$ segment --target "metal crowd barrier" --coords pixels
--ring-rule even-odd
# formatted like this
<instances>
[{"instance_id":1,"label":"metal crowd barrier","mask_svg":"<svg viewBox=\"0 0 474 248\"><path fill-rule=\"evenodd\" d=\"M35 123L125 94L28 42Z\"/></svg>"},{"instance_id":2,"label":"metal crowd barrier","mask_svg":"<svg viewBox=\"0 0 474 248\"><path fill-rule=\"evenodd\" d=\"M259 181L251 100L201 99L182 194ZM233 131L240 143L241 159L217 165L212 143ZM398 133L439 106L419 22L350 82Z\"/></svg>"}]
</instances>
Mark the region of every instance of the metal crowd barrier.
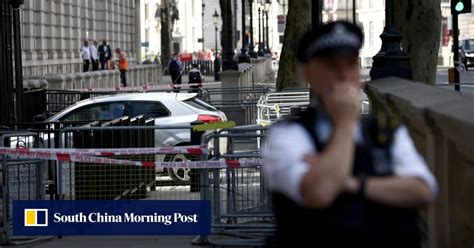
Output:
<instances>
[{"instance_id":1,"label":"metal crowd barrier","mask_svg":"<svg viewBox=\"0 0 474 248\"><path fill-rule=\"evenodd\" d=\"M164 126L146 125L146 119L136 120L137 126L130 125L131 120L117 119L122 126L116 126L111 123L92 123L78 127L65 127L48 134L54 136L44 140L47 136L42 131L8 134L3 134L2 138L3 146L14 148L20 146L35 151L46 152L50 157L45 160L33 158L21 159L11 155L0 156L2 179L2 243L15 244L11 232L11 202L16 199L31 200L102 200L124 200L129 199L152 200L210 200L212 204L212 226L213 234L209 237L198 237L195 242L224 245L242 244L247 245L263 245L267 237L273 235L275 226L271 205L270 195L265 186L265 182L261 172L259 144L266 132L266 128L254 125L206 132L192 131L192 125L172 126ZM188 132L189 143L202 148L201 153L185 152L176 147L171 152L164 148L165 144L158 142L157 136L169 136L177 130ZM232 161L236 162L246 159L256 161L252 166L233 166L223 165L216 169L209 167L212 162ZM160 162L203 162L193 167L160 166ZM189 177L187 181L179 182L170 177L167 170L179 170ZM28 135L29 139L14 138L15 144L3 140L12 141L12 136ZM218 236L225 236L227 239L214 239ZM29 241L38 240L30 237Z\"/></svg>"},{"instance_id":2,"label":"metal crowd barrier","mask_svg":"<svg viewBox=\"0 0 474 248\"><path fill-rule=\"evenodd\" d=\"M310 94L309 89L305 88L295 88L291 89L286 89L281 92L275 92L269 93L262 95L258 101L257 106L257 124L262 125L270 125L274 122L289 115L292 108L303 108L309 105L310 101ZM370 105L367 97L364 93L361 102L361 110L362 114L366 114L370 113Z\"/></svg>"},{"instance_id":3,"label":"metal crowd barrier","mask_svg":"<svg viewBox=\"0 0 474 248\"><path fill-rule=\"evenodd\" d=\"M261 96L257 104L257 124L265 125L269 125L275 121L285 116L289 115L291 107L304 107L309 105L310 94L308 90L303 90L301 91L277 92L273 93L269 93Z\"/></svg>"},{"instance_id":4,"label":"metal crowd barrier","mask_svg":"<svg viewBox=\"0 0 474 248\"><path fill-rule=\"evenodd\" d=\"M93 163L60 162L58 166L58 191L61 199L108 199L118 200L122 199L183 200L199 200L199 194L189 194L189 192L198 187L197 182L192 176L193 172L189 169L167 169L141 168L128 165L114 164L97 166ZM146 126L102 126L68 127L60 131L61 148L103 148L137 148L166 146L158 142L158 136L173 135L173 131L190 132L191 125L171 126L157 126L153 125ZM197 160L200 156L188 154L161 154L157 152L153 154L141 154L138 150L137 154L122 156L111 156L112 159L144 162L167 161L180 161ZM182 180L173 180L172 174L177 178Z\"/></svg>"},{"instance_id":5,"label":"metal crowd barrier","mask_svg":"<svg viewBox=\"0 0 474 248\"><path fill-rule=\"evenodd\" d=\"M18 200L42 200L46 199L45 188L49 183L46 179L47 170L45 161L40 159L24 159L0 154L0 164L1 196L0 209L1 213L0 220L0 245L23 245L44 240L48 240L53 237L15 237L12 232L13 220L13 201ZM0 133L0 138L1 142L0 147L17 148L34 148L39 146L39 139L38 134L32 132L14 131L5 131Z\"/></svg>"},{"instance_id":6,"label":"metal crowd barrier","mask_svg":"<svg viewBox=\"0 0 474 248\"><path fill-rule=\"evenodd\" d=\"M225 112L229 119L235 120L240 125L254 125L257 118L257 105L258 101L262 95L269 93L273 89L262 86L252 86L250 87L243 87L211 88L207 89L207 91L210 96L208 103L222 111Z\"/></svg>"},{"instance_id":7,"label":"metal crowd barrier","mask_svg":"<svg viewBox=\"0 0 474 248\"><path fill-rule=\"evenodd\" d=\"M212 237L198 237L193 243L209 244L220 246L228 246L244 245L261 246L265 245L267 238L274 235L276 227L271 204L270 194L265 185L265 181L261 172L261 164L250 167L239 168L207 169L202 171L205 181L202 182L203 187L208 188L203 194L204 199L210 199L212 204ZM227 159L225 160L256 159L261 159L259 146L260 140L265 137L267 129L261 126L253 125L220 130L215 132L206 134L202 140L202 144L213 142L215 148L209 156L210 160ZM226 142L227 150L220 150L219 142Z\"/></svg>"},{"instance_id":8,"label":"metal crowd barrier","mask_svg":"<svg viewBox=\"0 0 474 248\"><path fill-rule=\"evenodd\" d=\"M214 65L214 61L210 60L195 60L191 61L184 61L183 63L184 71L184 75L187 75L192 68L193 63L194 64L197 64L200 71L201 71L202 75L209 76L214 76L214 72L215 68Z\"/></svg>"}]
</instances>

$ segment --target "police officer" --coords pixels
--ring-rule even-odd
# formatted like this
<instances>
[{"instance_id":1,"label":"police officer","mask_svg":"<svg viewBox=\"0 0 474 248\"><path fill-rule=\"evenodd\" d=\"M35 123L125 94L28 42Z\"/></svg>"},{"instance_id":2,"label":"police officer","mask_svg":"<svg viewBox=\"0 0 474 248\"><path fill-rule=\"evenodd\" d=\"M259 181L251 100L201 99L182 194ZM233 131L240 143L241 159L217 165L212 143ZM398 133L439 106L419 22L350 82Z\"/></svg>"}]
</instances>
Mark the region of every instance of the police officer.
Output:
<instances>
[{"instance_id":1,"label":"police officer","mask_svg":"<svg viewBox=\"0 0 474 248\"><path fill-rule=\"evenodd\" d=\"M361 118L360 79L358 57L363 41L363 32L356 26L344 21L338 21L321 25L306 35L301 41L297 55L303 66L303 77L310 85L315 102L297 117L277 123L270 130L263 153L265 161L263 171L272 194L278 228L276 244L286 247L420 247L421 234L419 228L416 208L431 203L437 194L437 183L422 157L417 152L406 128L398 123L396 116L381 115Z\"/></svg>"}]
</instances>

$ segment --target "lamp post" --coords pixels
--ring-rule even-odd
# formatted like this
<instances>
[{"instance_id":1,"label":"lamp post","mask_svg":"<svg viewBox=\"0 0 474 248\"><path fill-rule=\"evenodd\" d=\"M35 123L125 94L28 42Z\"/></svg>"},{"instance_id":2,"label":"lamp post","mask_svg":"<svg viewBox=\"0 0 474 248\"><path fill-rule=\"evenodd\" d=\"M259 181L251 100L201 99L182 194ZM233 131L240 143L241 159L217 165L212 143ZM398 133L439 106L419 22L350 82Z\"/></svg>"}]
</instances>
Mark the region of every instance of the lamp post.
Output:
<instances>
[{"instance_id":1,"label":"lamp post","mask_svg":"<svg viewBox=\"0 0 474 248\"><path fill-rule=\"evenodd\" d=\"M263 26L262 19L263 11L260 7L258 10L258 20L259 30L259 40L258 51L257 55L263 57L264 55L263 44L264 42L262 38L263 36Z\"/></svg>"},{"instance_id":2,"label":"lamp post","mask_svg":"<svg viewBox=\"0 0 474 248\"><path fill-rule=\"evenodd\" d=\"M24 4L24 0L11 0L10 3L13 9L13 34L14 50L15 72L15 77L16 99L16 121L20 122L24 121L23 111L25 106L23 106L24 101L23 82L22 68L21 33L21 17L20 19L21 11L20 6Z\"/></svg>"},{"instance_id":3,"label":"lamp post","mask_svg":"<svg viewBox=\"0 0 474 248\"><path fill-rule=\"evenodd\" d=\"M239 56L239 63L250 63L250 57L247 53L247 49L246 47L247 45L245 35L246 37L246 30L245 11L245 0L243 0L241 1L242 17L241 19L242 23L241 22L242 29L242 45L241 52Z\"/></svg>"},{"instance_id":4,"label":"lamp post","mask_svg":"<svg viewBox=\"0 0 474 248\"><path fill-rule=\"evenodd\" d=\"M395 0L386 0L386 7L385 12L386 24L384 31L381 35L382 45L381 49L378 54L373 57L373 61L372 68L370 72L371 79L376 79L391 76L395 76L410 79L412 78L412 73L410 65L409 58L402 49L401 42L403 36L401 34L397 29L395 23Z\"/></svg>"},{"instance_id":5,"label":"lamp post","mask_svg":"<svg viewBox=\"0 0 474 248\"><path fill-rule=\"evenodd\" d=\"M223 9L223 12L221 13L223 22L222 37L223 41L223 56L225 53L225 59L222 59L222 69L225 71L230 70L234 70L239 71L238 61L234 59L234 45L233 32L234 28L233 21L234 19L233 14L234 14L232 6L232 0L227 0Z\"/></svg>"},{"instance_id":6,"label":"lamp post","mask_svg":"<svg viewBox=\"0 0 474 248\"><path fill-rule=\"evenodd\" d=\"M250 10L250 41L249 50L249 54L251 58L257 58L257 54L254 50L255 46L254 45L254 36L253 19L253 0L249 0Z\"/></svg>"},{"instance_id":7,"label":"lamp post","mask_svg":"<svg viewBox=\"0 0 474 248\"><path fill-rule=\"evenodd\" d=\"M219 81L220 79L219 75L220 69L220 60L218 56L218 29L219 19L220 17L218 13L216 8L215 11L212 17L213 17L213 22L215 29L215 51L214 70L214 75L215 81Z\"/></svg>"},{"instance_id":8,"label":"lamp post","mask_svg":"<svg viewBox=\"0 0 474 248\"><path fill-rule=\"evenodd\" d=\"M265 42L266 40L265 47L265 53L267 54L271 53L269 46L269 18L268 14L270 10L271 4L271 0L266 0L264 7L265 9L265 17L266 23L265 34Z\"/></svg>"},{"instance_id":9,"label":"lamp post","mask_svg":"<svg viewBox=\"0 0 474 248\"><path fill-rule=\"evenodd\" d=\"M202 41L201 39L202 43L202 49L204 53L205 49L205 37L204 39L205 29L204 21L205 13L205 5L206 4L202 3Z\"/></svg>"}]
</instances>

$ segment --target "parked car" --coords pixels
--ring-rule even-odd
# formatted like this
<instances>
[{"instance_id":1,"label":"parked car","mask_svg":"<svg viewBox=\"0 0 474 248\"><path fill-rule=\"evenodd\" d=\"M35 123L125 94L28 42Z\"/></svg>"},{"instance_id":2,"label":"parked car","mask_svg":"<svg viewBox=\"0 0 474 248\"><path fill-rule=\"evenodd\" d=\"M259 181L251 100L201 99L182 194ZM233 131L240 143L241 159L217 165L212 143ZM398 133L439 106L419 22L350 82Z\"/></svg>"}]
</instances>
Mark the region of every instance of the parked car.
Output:
<instances>
[{"instance_id":1,"label":"parked car","mask_svg":"<svg viewBox=\"0 0 474 248\"><path fill-rule=\"evenodd\" d=\"M190 123L198 120L207 123L226 121L227 119L225 114L205 102L198 99L196 93L134 93L132 94L121 94L109 96L102 96L81 101L65 109L46 120L46 122L71 122L108 121L125 116L133 117L143 115L148 119L152 117L155 121L155 125L189 125ZM169 130L157 130L155 133L155 146L181 146L190 144L190 129L171 129ZM167 171L169 175L175 182L187 182L190 180L189 169L175 169ZM169 155L164 158L165 161L183 161L187 157L179 153L178 155Z\"/></svg>"},{"instance_id":2,"label":"parked car","mask_svg":"<svg viewBox=\"0 0 474 248\"><path fill-rule=\"evenodd\" d=\"M467 68L474 66L474 39L467 39L461 41L459 50L460 54L460 59L464 66L467 71L469 69Z\"/></svg>"}]
</instances>

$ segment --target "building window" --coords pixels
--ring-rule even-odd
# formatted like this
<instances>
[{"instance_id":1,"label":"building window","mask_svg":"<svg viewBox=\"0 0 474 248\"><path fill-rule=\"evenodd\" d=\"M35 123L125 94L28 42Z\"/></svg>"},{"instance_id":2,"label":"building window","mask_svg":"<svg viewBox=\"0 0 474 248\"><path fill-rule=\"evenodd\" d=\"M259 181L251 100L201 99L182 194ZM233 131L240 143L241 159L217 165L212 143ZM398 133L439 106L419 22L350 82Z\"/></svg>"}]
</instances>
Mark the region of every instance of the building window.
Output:
<instances>
[{"instance_id":1,"label":"building window","mask_svg":"<svg viewBox=\"0 0 474 248\"><path fill-rule=\"evenodd\" d=\"M371 47L371 49L374 45L374 29L372 20L370 23L369 21L369 47Z\"/></svg>"},{"instance_id":2,"label":"building window","mask_svg":"<svg viewBox=\"0 0 474 248\"><path fill-rule=\"evenodd\" d=\"M373 0L369 0L369 9L372 9L373 7Z\"/></svg>"},{"instance_id":3,"label":"building window","mask_svg":"<svg viewBox=\"0 0 474 248\"><path fill-rule=\"evenodd\" d=\"M195 0L192 0L192 6L191 4L192 13L192 17L195 17Z\"/></svg>"},{"instance_id":4,"label":"building window","mask_svg":"<svg viewBox=\"0 0 474 248\"><path fill-rule=\"evenodd\" d=\"M195 34L195 27L192 27L192 40L194 45L197 40Z\"/></svg>"}]
</instances>

